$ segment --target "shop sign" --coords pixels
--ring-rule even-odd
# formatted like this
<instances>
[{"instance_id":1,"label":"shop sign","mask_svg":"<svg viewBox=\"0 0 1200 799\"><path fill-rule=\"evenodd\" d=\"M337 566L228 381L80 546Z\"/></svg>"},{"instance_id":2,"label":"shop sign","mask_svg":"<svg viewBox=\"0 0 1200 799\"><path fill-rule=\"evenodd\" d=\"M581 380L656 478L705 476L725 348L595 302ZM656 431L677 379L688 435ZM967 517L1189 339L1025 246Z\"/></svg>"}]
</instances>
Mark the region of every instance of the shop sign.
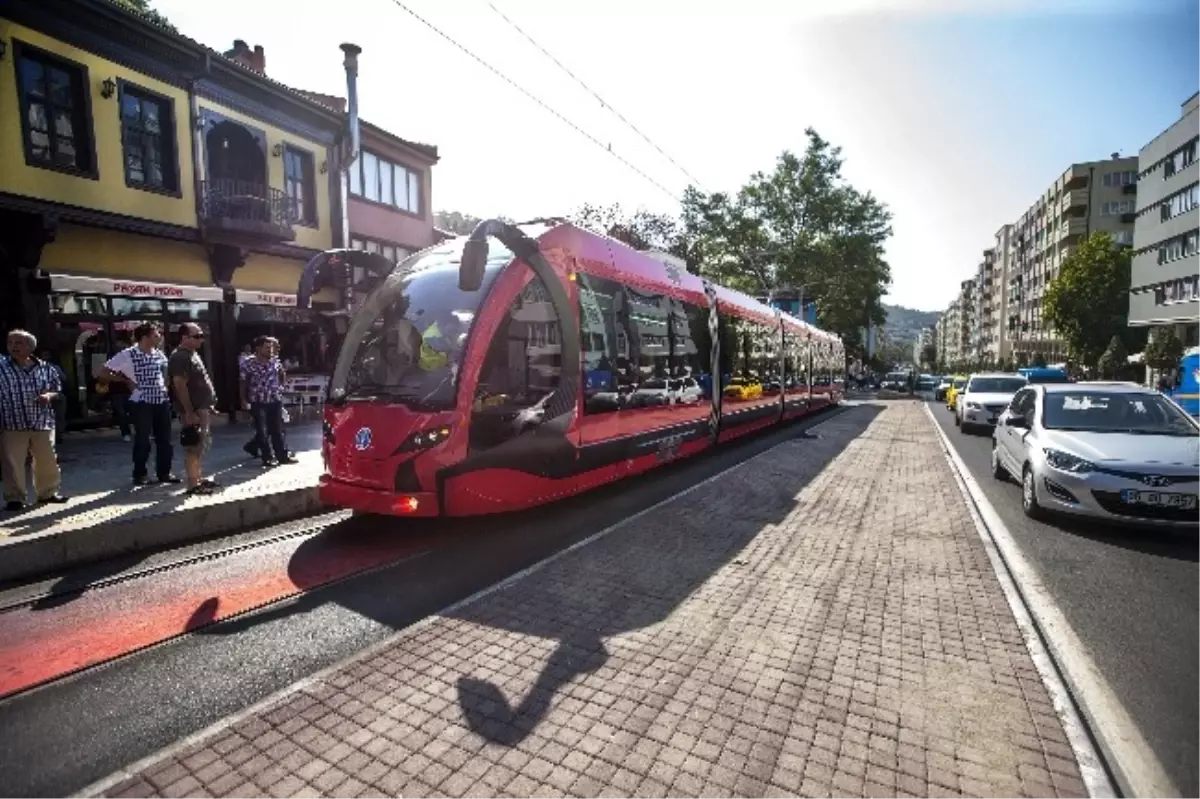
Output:
<instances>
[{"instance_id":1,"label":"shop sign","mask_svg":"<svg viewBox=\"0 0 1200 799\"><path fill-rule=\"evenodd\" d=\"M81 276L53 274L51 278L51 290L108 295L208 301L222 301L222 289L210 286L193 286Z\"/></svg>"},{"instance_id":2,"label":"shop sign","mask_svg":"<svg viewBox=\"0 0 1200 799\"><path fill-rule=\"evenodd\" d=\"M297 307L297 297L293 294L238 290L236 294L236 302L245 304L266 305L280 307Z\"/></svg>"}]
</instances>

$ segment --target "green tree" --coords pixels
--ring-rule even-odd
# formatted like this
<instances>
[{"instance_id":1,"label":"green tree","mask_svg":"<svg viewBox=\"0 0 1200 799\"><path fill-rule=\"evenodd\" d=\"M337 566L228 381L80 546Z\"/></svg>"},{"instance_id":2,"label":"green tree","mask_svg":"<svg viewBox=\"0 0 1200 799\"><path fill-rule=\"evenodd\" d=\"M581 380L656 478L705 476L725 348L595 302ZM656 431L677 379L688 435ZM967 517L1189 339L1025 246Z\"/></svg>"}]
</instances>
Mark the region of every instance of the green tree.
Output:
<instances>
[{"instance_id":1,"label":"green tree","mask_svg":"<svg viewBox=\"0 0 1200 799\"><path fill-rule=\"evenodd\" d=\"M1098 366L1102 376L1108 379L1115 379L1121 376L1126 370L1128 362L1128 352L1120 334L1112 336L1108 346L1099 358Z\"/></svg>"},{"instance_id":2,"label":"green tree","mask_svg":"<svg viewBox=\"0 0 1200 799\"><path fill-rule=\"evenodd\" d=\"M698 272L697 255L694 251L693 241L683 220L672 216L641 209L630 213L617 203L607 206L586 204L571 214L571 222L609 236L639 250L657 249L683 259L687 264L689 271Z\"/></svg>"},{"instance_id":3,"label":"green tree","mask_svg":"<svg viewBox=\"0 0 1200 799\"><path fill-rule=\"evenodd\" d=\"M1145 365L1158 371L1166 371L1178 368L1181 359L1184 353L1184 347L1182 342L1175 334L1172 328L1166 327L1155 330L1150 337L1143 352L1143 360Z\"/></svg>"},{"instance_id":4,"label":"green tree","mask_svg":"<svg viewBox=\"0 0 1200 799\"><path fill-rule=\"evenodd\" d=\"M887 317L881 301L891 281L890 269L883 256L883 245L891 234L891 213L878 199L849 185L840 174L843 162L839 150L810 128L806 130L807 146L802 157L786 151L780 155L771 173L756 172L736 194L705 194L690 188L684 198L682 218L686 236L702 275L750 294L763 295L775 290L801 288L815 303L821 325L840 334L850 354L864 350L863 331L868 325L883 325Z\"/></svg>"},{"instance_id":5,"label":"green tree","mask_svg":"<svg viewBox=\"0 0 1200 799\"><path fill-rule=\"evenodd\" d=\"M922 348L921 355L922 362L931 368L935 368L937 361L937 349L935 344L929 343Z\"/></svg>"},{"instance_id":6,"label":"green tree","mask_svg":"<svg viewBox=\"0 0 1200 799\"><path fill-rule=\"evenodd\" d=\"M156 24L173 32L178 32L165 16L153 9L150 5L149 0L113 0L116 4L136 13L148 19Z\"/></svg>"},{"instance_id":7,"label":"green tree","mask_svg":"<svg viewBox=\"0 0 1200 799\"><path fill-rule=\"evenodd\" d=\"M1128 248L1116 246L1108 233L1098 232L1085 239L1064 261L1060 272L1047 288L1044 297L1044 320L1052 325L1062 337L1072 358L1086 365L1095 365L1114 335L1122 336L1127 332L1128 297L1130 282L1130 257Z\"/></svg>"}]
</instances>

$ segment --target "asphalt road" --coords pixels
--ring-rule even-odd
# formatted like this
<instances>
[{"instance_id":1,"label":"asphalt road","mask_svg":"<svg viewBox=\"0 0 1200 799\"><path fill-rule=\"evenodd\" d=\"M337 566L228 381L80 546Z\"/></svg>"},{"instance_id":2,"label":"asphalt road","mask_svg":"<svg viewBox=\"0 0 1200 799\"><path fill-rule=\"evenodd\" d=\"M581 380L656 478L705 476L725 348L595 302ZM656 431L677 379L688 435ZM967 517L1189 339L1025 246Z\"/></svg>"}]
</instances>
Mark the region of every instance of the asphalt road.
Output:
<instances>
[{"instance_id":1,"label":"asphalt road","mask_svg":"<svg viewBox=\"0 0 1200 799\"><path fill-rule=\"evenodd\" d=\"M0 796L64 796L217 721L561 549L787 439L839 412L835 410L719 449L536 511L484 520L437 521L353 518L343 513L312 519L276 526L169 552L86 567L53 580L0 592L0 606L52 593L37 600L49 618L81 596L93 604L97 593L121 591L123 604L137 601L136 585L145 586L144 601L165 587L153 581L179 581L185 569L169 569L173 560L293 533L301 540L296 560L314 561L313 555L350 542L361 549L398 535L435 543L416 556L398 559L225 621L218 622L0 701ZM113 585L100 585L80 594L81 587L157 566L168 568ZM224 557L222 568L231 570L244 559L264 557L262 548Z\"/></svg>"},{"instance_id":2,"label":"asphalt road","mask_svg":"<svg viewBox=\"0 0 1200 799\"><path fill-rule=\"evenodd\" d=\"M962 435L943 403L931 403L934 415L1041 579L1102 674L1183 796L1200 796L1198 749L1200 745L1200 715L1198 619L1200 546L1195 532L1138 531L1065 520L1044 524L1027 519L1022 510L1019 484L996 482L990 470L990 434Z\"/></svg>"}]
</instances>

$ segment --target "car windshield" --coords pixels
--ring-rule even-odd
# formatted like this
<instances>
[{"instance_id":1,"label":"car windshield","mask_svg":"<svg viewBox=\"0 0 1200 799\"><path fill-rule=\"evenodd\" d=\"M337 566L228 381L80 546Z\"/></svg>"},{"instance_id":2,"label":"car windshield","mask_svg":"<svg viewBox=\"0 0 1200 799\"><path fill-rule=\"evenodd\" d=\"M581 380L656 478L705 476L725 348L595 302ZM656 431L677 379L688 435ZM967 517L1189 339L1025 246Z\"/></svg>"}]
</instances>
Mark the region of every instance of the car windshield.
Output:
<instances>
[{"instance_id":1,"label":"car windshield","mask_svg":"<svg viewBox=\"0 0 1200 799\"><path fill-rule=\"evenodd\" d=\"M971 393L984 393L1013 394L1027 385L1027 381L1021 378L995 377L971 378L967 391Z\"/></svg>"},{"instance_id":2,"label":"car windshield","mask_svg":"<svg viewBox=\"0 0 1200 799\"><path fill-rule=\"evenodd\" d=\"M1092 391L1048 392L1044 401L1043 426L1050 429L1111 433L1120 433L1196 437L1200 434L1196 424L1184 413L1160 395L1148 393Z\"/></svg>"},{"instance_id":3,"label":"car windshield","mask_svg":"<svg viewBox=\"0 0 1200 799\"><path fill-rule=\"evenodd\" d=\"M960 389L964 387L967 382L967 378L956 378L953 382L953 387L956 389Z\"/></svg>"},{"instance_id":4,"label":"car windshield","mask_svg":"<svg viewBox=\"0 0 1200 799\"><path fill-rule=\"evenodd\" d=\"M337 400L386 398L401 401L420 409L448 409L454 406L458 367L472 322L480 303L502 265L510 261L513 255L495 241L491 241L484 283L478 292L465 292L458 288L458 266L464 240L455 240L415 256L404 263L369 296L355 316L346 335L330 385L331 398Z\"/></svg>"}]
</instances>

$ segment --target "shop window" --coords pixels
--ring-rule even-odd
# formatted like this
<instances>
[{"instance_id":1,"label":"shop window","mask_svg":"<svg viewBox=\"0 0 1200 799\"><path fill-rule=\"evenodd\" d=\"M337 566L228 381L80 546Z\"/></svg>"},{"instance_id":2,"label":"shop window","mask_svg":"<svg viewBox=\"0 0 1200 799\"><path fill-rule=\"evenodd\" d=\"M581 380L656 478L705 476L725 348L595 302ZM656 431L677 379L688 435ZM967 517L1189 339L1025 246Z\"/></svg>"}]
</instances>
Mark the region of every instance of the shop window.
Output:
<instances>
[{"instance_id":1,"label":"shop window","mask_svg":"<svg viewBox=\"0 0 1200 799\"><path fill-rule=\"evenodd\" d=\"M166 302L166 312L173 322L194 321L206 321L212 318L211 304L207 302L170 301Z\"/></svg>"},{"instance_id":2,"label":"shop window","mask_svg":"<svg viewBox=\"0 0 1200 799\"><path fill-rule=\"evenodd\" d=\"M306 226L317 226L315 194L314 159L311 153L287 144L284 149L285 191L289 198L292 206L293 221Z\"/></svg>"},{"instance_id":3,"label":"shop window","mask_svg":"<svg viewBox=\"0 0 1200 799\"><path fill-rule=\"evenodd\" d=\"M174 192L179 190L176 165L175 132L172 102L168 99L122 81L120 89L122 140L126 184L133 187Z\"/></svg>"},{"instance_id":4,"label":"shop window","mask_svg":"<svg viewBox=\"0 0 1200 799\"><path fill-rule=\"evenodd\" d=\"M111 299L112 307L112 316L117 317L154 315L162 315L162 302L158 299L115 297Z\"/></svg>"},{"instance_id":5,"label":"shop window","mask_svg":"<svg viewBox=\"0 0 1200 799\"><path fill-rule=\"evenodd\" d=\"M70 293L55 293L50 296L51 313L55 315L71 315L108 316L108 310L104 297L92 295L82 295Z\"/></svg>"},{"instance_id":6,"label":"shop window","mask_svg":"<svg viewBox=\"0 0 1200 799\"><path fill-rule=\"evenodd\" d=\"M31 165L70 172L93 178L97 176L92 142L90 105L87 88L89 84L87 69L18 42L14 46L22 128L26 160Z\"/></svg>"}]
</instances>

